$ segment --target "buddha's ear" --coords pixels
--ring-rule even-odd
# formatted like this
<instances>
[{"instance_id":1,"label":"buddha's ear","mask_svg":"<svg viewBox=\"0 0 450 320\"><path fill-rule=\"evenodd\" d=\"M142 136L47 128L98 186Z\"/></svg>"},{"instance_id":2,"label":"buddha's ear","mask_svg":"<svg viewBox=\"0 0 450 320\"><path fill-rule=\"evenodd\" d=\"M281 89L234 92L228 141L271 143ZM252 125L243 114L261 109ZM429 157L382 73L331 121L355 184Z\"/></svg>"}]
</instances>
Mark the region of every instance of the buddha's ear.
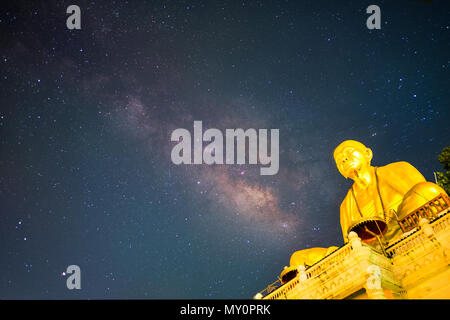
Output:
<instances>
[{"instance_id":1,"label":"buddha's ear","mask_svg":"<svg viewBox=\"0 0 450 320\"><path fill-rule=\"evenodd\" d=\"M372 150L370 148L366 148L364 152L365 156L368 160L371 160L373 156Z\"/></svg>"}]
</instances>

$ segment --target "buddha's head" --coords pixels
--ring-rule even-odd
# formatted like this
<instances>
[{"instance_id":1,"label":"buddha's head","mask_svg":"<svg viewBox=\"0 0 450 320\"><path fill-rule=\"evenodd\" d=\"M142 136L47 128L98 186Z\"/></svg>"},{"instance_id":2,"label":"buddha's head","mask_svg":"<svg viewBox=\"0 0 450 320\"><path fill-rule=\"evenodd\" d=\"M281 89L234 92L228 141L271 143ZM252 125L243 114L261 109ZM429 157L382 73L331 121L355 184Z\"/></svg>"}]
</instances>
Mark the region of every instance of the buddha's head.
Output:
<instances>
[{"instance_id":1,"label":"buddha's head","mask_svg":"<svg viewBox=\"0 0 450 320\"><path fill-rule=\"evenodd\" d=\"M360 142L352 140L346 140L339 145L334 151L334 159L336 163L338 169L341 174L346 178L350 178L355 180L359 177L361 172L367 171L370 167L371 160L373 156L372 150L368 148Z\"/></svg>"}]
</instances>

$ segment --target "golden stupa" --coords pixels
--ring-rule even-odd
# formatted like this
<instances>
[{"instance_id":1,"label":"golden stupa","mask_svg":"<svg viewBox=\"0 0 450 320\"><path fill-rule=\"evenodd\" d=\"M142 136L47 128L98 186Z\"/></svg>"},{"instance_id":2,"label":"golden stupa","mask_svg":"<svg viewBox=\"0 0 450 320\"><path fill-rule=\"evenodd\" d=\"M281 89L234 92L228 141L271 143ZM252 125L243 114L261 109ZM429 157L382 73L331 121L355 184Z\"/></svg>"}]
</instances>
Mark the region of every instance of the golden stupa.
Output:
<instances>
[{"instance_id":1,"label":"golden stupa","mask_svg":"<svg viewBox=\"0 0 450 320\"><path fill-rule=\"evenodd\" d=\"M340 144L335 150L333 155L339 172L346 178L351 178L354 182L340 206L340 220L345 244L341 247L313 248L296 251L291 257L289 266L285 267L276 281L255 295L255 299L432 299L450 299L450 199L447 193L435 183L427 182L421 173L408 162L391 163L383 167L371 167L372 151L360 142L348 140Z\"/></svg>"}]
</instances>

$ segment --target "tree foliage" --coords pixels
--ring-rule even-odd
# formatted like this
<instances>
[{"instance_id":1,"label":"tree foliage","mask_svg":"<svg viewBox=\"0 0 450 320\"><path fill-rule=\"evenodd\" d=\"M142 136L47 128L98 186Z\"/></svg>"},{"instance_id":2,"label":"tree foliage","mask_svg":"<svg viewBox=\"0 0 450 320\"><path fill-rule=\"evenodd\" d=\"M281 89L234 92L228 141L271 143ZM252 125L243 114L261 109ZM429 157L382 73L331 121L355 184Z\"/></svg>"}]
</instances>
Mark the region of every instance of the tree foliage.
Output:
<instances>
[{"instance_id":1,"label":"tree foliage","mask_svg":"<svg viewBox=\"0 0 450 320\"><path fill-rule=\"evenodd\" d=\"M438 159L441 164L443 165L445 172L438 172L436 173L438 178L438 183L449 195L450 193L450 146L448 146L443 149L441 154L438 155Z\"/></svg>"}]
</instances>

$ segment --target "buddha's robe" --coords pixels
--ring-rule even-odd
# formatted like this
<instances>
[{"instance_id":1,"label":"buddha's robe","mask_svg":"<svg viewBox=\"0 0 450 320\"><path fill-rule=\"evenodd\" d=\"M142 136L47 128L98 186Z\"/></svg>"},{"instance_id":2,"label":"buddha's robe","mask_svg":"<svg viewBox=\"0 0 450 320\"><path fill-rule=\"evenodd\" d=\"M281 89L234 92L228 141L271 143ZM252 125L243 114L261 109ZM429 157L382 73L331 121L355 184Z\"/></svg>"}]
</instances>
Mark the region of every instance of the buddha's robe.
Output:
<instances>
[{"instance_id":1,"label":"buddha's robe","mask_svg":"<svg viewBox=\"0 0 450 320\"><path fill-rule=\"evenodd\" d=\"M417 169L407 162L395 162L382 167L377 167L378 185L384 206L384 210L379 198L375 176L365 190L361 189L354 183L355 198L350 188L340 207L340 219L344 240L348 243L348 234L354 226L364 221L375 219L382 217L387 224L387 230L384 235L385 240L389 240L396 236L400 230L393 210L397 211L398 207L401 203L404 195L417 183L425 181L424 177ZM359 211L357 206L359 206L361 213Z\"/></svg>"}]
</instances>

